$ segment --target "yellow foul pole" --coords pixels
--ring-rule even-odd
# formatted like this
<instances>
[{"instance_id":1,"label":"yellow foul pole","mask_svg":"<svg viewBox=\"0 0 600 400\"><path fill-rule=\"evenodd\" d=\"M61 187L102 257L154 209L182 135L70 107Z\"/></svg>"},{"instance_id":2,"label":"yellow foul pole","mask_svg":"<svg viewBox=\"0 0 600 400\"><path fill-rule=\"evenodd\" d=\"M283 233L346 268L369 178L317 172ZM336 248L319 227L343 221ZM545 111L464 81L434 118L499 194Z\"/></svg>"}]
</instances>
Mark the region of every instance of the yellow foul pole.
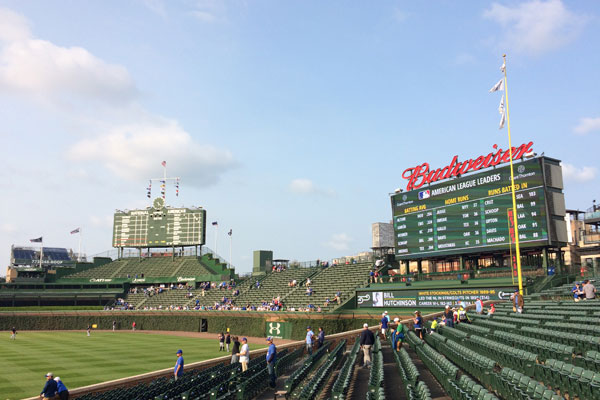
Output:
<instances>
[{"instance_id":1,"label":"yellow foul pole","mask_svg":"<svg viewBox=\"0 0 600 400\"><path fill-rule=\"evenodd\" d=\"M504 63L504 84L506 107L506 115L508 134L511 178L511 187L513 211L513 219L515 230L515 243L517 267L518 279L519 293L523 296L523 286L522 279L521 262L519 240L519 234L517 217L518 209L517 211L514 179L513 162L513 157L511 139L508 96L506 64L506 54L503 55Z\"/></svg>"}]
</instances>

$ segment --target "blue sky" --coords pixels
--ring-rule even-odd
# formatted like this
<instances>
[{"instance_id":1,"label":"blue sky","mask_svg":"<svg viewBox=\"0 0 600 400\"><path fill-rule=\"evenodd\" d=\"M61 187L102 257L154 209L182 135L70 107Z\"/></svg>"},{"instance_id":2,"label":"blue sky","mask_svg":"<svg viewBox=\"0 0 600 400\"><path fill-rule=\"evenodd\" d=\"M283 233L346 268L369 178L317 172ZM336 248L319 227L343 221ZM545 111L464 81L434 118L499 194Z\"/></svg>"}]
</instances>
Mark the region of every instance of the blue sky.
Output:
<instances>
[{"instance_id":1,"label":"blue sky","mask_svg":"<svg viewBox=\"0 0 600 400\"><path fill-rule=\"evenodd\" d=\"M169 174L182 177L180 198L168 197L169 204L206 207L210 221L219 220L219 253L228 254L227 230L233 229L233 263L242 272L251 270L252 250L272 249L277 257L300 260L325 259L366 250L371 246L371 222L391 220L389 193L404 185L402 171L426 160L434 167L446 166L456 153L462 159L489 153L494 143L507 147L506 129L498 131L500 94L487 92L499 79L503 52L508 54L508 84L513 145L533 140L535 151L563 160L567 207L585 209L597 198L600 136L599 24L600 6L596 1L564 2L558 1L436 2L434 6L416 2L268 1L52 1L0 1L0 6L0 135L3 145L0 173L4 187L0 211L0 258L8 263L10 244L27 244L30 238L44 235L45 245L77 248L77 239L68 232L82 226L84 250L90 255L110 249L112 216L115 209L145 207L147 178L161 176L161 160L167 160ZM214 230L209 225L207 245L214 248Z\"/></svg>"}]
</instances>

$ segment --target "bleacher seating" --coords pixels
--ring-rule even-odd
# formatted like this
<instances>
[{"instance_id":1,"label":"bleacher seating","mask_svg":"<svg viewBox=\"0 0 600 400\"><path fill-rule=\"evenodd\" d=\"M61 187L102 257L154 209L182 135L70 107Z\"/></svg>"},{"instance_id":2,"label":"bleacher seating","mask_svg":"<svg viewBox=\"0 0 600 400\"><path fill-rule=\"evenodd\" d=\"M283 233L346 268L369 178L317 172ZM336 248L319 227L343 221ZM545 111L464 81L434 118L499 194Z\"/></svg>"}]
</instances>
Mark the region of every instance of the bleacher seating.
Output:
<instances>
[{"instance_id":1,"label":"bleacher seating","mask_svg":"<svg viewBox=\"0 0 600 400\"><path fill-rule=\"evenodd\" d=\"M293 308L297 309L301 307L306 307L310 304L316 307L320 306L325 311L334 309L338 305L332 302L328 307L324 305L326 298L333 299L337 291L341 291L341 301L342 303L354 295L354 291L356 288L367 284L369 272L372 266L372 263L359 263L355 264L342 264L328 267L310 278L312 282L313 293L310 297L306 295L306 286L301 286L292 291L286 296L283 299L286 309Z\"/></svg>"}]
</instances>

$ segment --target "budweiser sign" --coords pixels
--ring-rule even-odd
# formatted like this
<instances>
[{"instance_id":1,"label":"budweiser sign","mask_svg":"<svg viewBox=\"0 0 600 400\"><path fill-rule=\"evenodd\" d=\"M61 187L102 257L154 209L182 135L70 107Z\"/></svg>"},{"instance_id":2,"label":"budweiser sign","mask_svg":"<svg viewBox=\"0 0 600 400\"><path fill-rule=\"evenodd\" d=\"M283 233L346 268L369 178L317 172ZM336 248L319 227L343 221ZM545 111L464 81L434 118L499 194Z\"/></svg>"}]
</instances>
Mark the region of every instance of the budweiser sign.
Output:
<instances>
[{"instance_id":1,"label":"budweiser sign","mask_svg":"<svg viewBox=\"0 0 600 400\"><path fill-rule=\"evenodd\" d=\"M408 180L406 190L411 190L418 189L424 185L436 182L441 180L459 176L466 173L508 162L510 161L510 151L498 148L498 145L494 144L494 151L485 156L481 156L461 162L458 161L458 156L454 156L450 164L442 168L431 170L429 164L426 162L415 167L406 169L402 174L403 178ZM512 156L513 160L518 159L532 152L533 141L512 149Z\"/></svg>"}]
</instances>

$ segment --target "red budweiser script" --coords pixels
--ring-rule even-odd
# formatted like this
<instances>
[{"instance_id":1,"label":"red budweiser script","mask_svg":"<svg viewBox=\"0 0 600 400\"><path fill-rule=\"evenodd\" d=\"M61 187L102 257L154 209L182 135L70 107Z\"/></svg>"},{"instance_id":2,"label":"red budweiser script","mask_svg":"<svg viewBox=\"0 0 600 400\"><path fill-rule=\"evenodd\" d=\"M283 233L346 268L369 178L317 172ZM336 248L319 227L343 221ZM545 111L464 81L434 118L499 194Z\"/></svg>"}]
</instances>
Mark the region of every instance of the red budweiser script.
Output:
<instances>
[{"instance_id":1,"label":"red budweiser script","mask_svg":"<svg viewBox=\"0 0 600 400\"><path fill-rule=\"evenodd\" d=\"M430 166L427 162L412 168L407 169L402 173L402 177L408 180L406 190L413 190L422 187L424 184L433 183L437 181L461 175L467 172L476 171L482 168L486 168L510 161L510 153L508 149L506 150L499 148L497 144L493 144L494 151L485 156L482 156L462 162L458 162L458 156L454 156L451 163L447 166L434 170L430 170ZM533 141L512 149L513 160L518 159L532 151Z\"/></svg>"}]
</instances>

